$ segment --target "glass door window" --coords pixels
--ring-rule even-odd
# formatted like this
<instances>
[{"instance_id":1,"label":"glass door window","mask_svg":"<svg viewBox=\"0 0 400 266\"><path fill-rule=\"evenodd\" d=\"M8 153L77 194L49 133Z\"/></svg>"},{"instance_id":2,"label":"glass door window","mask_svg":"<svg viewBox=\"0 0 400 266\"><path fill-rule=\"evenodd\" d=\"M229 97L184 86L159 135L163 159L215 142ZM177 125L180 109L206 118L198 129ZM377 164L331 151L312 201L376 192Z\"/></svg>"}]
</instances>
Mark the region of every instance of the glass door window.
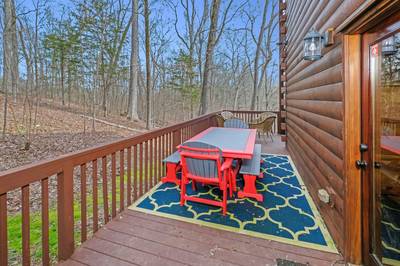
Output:
<instances>
[{"instance_id":1,"label":"glass door window","mask_svg":"<svg viewBox=\"0 0 400 266\"><path fill-rule=\"evenodd\" d=\"M372 234L372 251L383 264L392 265L400 265L400 34L397 33L376 44L370 46L370 79L372 136L372 157L373 161L372 182L372 226L371 230Z\"/></svg>"}]
</instances>

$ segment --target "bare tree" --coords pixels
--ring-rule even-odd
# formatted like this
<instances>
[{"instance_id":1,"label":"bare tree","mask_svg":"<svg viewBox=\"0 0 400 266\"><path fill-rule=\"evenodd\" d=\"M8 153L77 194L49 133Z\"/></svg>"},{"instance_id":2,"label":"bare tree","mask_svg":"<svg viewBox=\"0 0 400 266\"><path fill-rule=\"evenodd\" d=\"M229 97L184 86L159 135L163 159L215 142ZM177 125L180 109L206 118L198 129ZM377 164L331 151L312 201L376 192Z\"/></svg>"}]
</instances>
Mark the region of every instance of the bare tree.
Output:
<instances>
[{"instance_id":1,"label":"bare tree","mask_svg":"<svg viewBox=\"0 0 400 266\"><path fill-rule=\"evenodd\" d=\"M205 64L204 69L202 87L201 96L201 100L199 114L203 114L207 113L208 109L209 93L210 81L209 83L211 69L213 62L213 57L214 49L216 45L217 35L218 24L218 20L220 5L220 0L213 0L211 10L210 27L207 44Z\"/></svg>"},{"instance_id":2,"label":"bare tree","mask_svg":"<svg viewBox=\"0 0 400 266\"><path fill-rule=\"evenodd\" d=\"M132 0L132 11L131 44L131 61L130 72L129 89L128 112L128 118L132 120L139 120L138 111L138 66L139 46L138 41L139 43L138 26L138 0Z\"/></svg>"},{"instance_id":3,"label":"bare tree","mask_svg":"<svg viewBox=\"0 0 400 266\"><path fill-rule=\"evenodd\" d=\"M202 68L202 47L203 49L205 27L208 19L208 1L204 1L202 12L200 12L201 9L196 7L196 3L195 0L176 1L170 0L169 3L175 15L174 26L176 35L183 45L184 54L188 57L187 66L189 72L193 72L197 64L198 74L201 78ZM195 88L195 73L187 76L187 88ZM183 9L184 27L178 27L179 17L178 10ZM193 101L194 97L190 97L191 100L190 105L191 110L190 113L190 117L194 116L193 108L195 104ZM197 51L197 61L195 59ZM178 7L179 3L181 7ZM195 95L195 92L191 93Z\"/></svg>"},{"instance_id":4,"label":"bare tree","mask_svg":"<svg viewBox=\"0 0 400 266\"><path fill-rule=\"evenodd\" d=\"M14 0L11 0L11 37L12 53L11 62L12 82L11 80L12 90L13 99L14 105L17 101L17 93L19 76L18 65L18 59L19 61L18 52L17 31L16 19L17 20L15 5L15 4Z\"/></svg>"},{"instance_id":5,"label":"bare tree","mask_svg":"<svg viewBox=\"0 0 400 266\"><path fill-rule=\"evenodd\" d=\"M4 21L3 46L4 59L3 76L3 86L5 94L4 104L3 125L3 137L5 137L7 124L8 95L8 90L12 87L13 79L13 65L12 67L13 62L12 57L14 56L13 49L13 36L15 28L15 23L13 26L13 18L15 9L13 9L13 0L4 0Z\"/></svg>"},{"instance_id":6,"label":"bare tree","mask_svg":"<svg viewBox=\"0 0 400 266\"><path fill-rule=\"evenodd\" d=\"M150 130L151 124L151 91L151 74L150 59L151 61L150 54L150 36L149 9L149 5L148 0L144 0L144 7L145 29L145 46L146 68L146 128Z\"/></svg>"},{"instance_id":7,"label":"bare tree","mask_svg":"<svg viewBox=\"0 0 400 266\"><path fill-rule=\"evenodd\" d=\"M271 43L272 35L277 25L277 15L276 8L277 2L273 0L272 4L269 0L265 0L264 3L262 18L257 39L254 32L254 26L256 18L254 15L247 13L250 23L251 27L250 32L254 41L256 45L256 49L255 53L253 71L253 87L251 101L250 106L251 110L255 110L256 108L257 93L260 89L260 87L265 77L265 73L269 63L272 58L272 52ZM261 65L259 64L260 56L263 56L263 62ZM272 11L268 12L270 5Z\"/></svg>"}]
</instances>

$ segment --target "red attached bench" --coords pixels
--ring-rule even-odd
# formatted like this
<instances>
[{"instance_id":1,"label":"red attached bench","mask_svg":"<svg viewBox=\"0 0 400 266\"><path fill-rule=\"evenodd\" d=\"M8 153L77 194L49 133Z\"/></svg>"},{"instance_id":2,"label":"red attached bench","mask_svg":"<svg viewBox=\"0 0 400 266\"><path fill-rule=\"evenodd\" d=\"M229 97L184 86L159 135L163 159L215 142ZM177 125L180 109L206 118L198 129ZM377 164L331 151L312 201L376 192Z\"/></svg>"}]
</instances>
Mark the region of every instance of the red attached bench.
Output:
<instances>
[{"instance_id":1,"label":"red attached bench","mask_svg":"<svg viewBox=\"0 0 400 266\"><path fill-rule=\"evenodd\" d=\"M243 175L244 179L244 186L243 191L238 191L238 197L240 198L249 197L254 198L258 201L263 201L263 194L257 193L256 186L256 179L264 177L260 171L261 161L261 145L257 143L254 147L253 157L251 159L247 159L243 160L239 173Z\"/></svg>"},{"instance_id":2,"label":"red attached bench","mask_svg":"<svg viewBox=\"0 0 400 266\"><path fill-rule=\"evenodd\" d=\"M177 177L177 172L181 170L181 159L180 155L178 151L177 151L165 158L162 162L166 164L166 176L160 179L164 183L169 182L177 184L178 186L180 185L180 181Z\"/></svg>"}]
</instances>

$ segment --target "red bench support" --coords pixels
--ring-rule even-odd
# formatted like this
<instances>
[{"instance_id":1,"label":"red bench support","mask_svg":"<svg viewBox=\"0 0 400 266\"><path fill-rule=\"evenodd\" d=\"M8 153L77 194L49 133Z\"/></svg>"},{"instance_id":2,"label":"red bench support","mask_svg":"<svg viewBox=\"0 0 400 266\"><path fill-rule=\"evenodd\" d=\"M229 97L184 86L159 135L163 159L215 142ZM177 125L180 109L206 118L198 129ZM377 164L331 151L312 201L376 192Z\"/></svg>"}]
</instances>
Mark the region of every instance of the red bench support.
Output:
<instances>
[{"instance_id":1,"label":"red bench support","mask_svg":"<svg viewBox=\"0 0 400 266\"><path fill-rule=\"evenodd\" d=\"M180 185L180 181L177 177L177 173L180 169L181 171L181 164L171 163L166 162L166 176L161 179L162 183L164 183L169 182L174 183L179 186Z\"/></svg>"},{"instance_id":2,"label":"red bench support","mask_svg":"<svg viewBox=\"0 0 400 266\"><path fill-rule=\"evenodd\" d=\"M243 176L244 178L244 186L243 191L239 191L238 193L238 197L240 198L249 197L254 198L258 201L262 202L263 200L263 195L257 192L256 187L256 180L257 176L253 175L244 174Z\"/></svg>"}]
</instances>

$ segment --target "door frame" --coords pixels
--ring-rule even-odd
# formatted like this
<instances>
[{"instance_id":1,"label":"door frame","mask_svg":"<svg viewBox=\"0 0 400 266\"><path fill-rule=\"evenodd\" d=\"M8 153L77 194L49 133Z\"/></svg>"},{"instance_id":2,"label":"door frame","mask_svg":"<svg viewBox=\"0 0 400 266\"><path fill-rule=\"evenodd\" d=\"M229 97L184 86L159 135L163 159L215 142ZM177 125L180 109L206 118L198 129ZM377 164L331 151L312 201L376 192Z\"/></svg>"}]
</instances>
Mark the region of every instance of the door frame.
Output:
<instances>
[{"instance_id":1,"label":"door frame","mask_svg":"<svg viewBox=\"0 0 400 266\"><path fill-rule=\"evenodd\" d=\"M345 216L344 247L343 251L345 261L354 264L369 264L369 231L363 229L369 227L367 217L364 216L370 205L364 203L369 201L369 196L365 191L369 192L361 176L361 171L356 168L355 161L361 159L361 155L360 148L362 132L362 113L367 114L369 110L364 110L362 106L366 106L365 102L367 98L361 98L362 90L369 81L364 78L363 55L363 40L364 34L375 28L378 24L383 25L387 19L400 10L400 0L385 0L381 1L368 1L357 10L355 11L353 15L336 28L336 32L343 35L343 51L342 55L343 69L343 113L344 115L343 126L345 200Z\"/></svg>"},{"instance_id":2,"label":"door frame","mask_svg":"<svg viewBox=\"0 0 400 266\"><path fill-rule=\"evenodd\" d=\"M361 100L362 104L361 127L361 132L362 142L367 144L371 148L373 144L373 139L372 130L374 130L372 121L371 108L373 101L371 94L369 63L370 55L370 46L378 43L393 34L400 31L400 12L397 12L380 25L363 34L362 39L362 83ZM362 210L363 224L363 252L364 262L368 265L382 265L379 259L375 254L371 253L371 240L373 229L373 223L371 220L371 215L373 211L373 202L374 198L372 194L372 188L374 180L372 176L373 172L373 168L371 162L369 165L362 173L363 186L362 197L363 206ZM373 161L371 149L363 155L363 159L369 162Z\"/></svg>"}]
</instances>

